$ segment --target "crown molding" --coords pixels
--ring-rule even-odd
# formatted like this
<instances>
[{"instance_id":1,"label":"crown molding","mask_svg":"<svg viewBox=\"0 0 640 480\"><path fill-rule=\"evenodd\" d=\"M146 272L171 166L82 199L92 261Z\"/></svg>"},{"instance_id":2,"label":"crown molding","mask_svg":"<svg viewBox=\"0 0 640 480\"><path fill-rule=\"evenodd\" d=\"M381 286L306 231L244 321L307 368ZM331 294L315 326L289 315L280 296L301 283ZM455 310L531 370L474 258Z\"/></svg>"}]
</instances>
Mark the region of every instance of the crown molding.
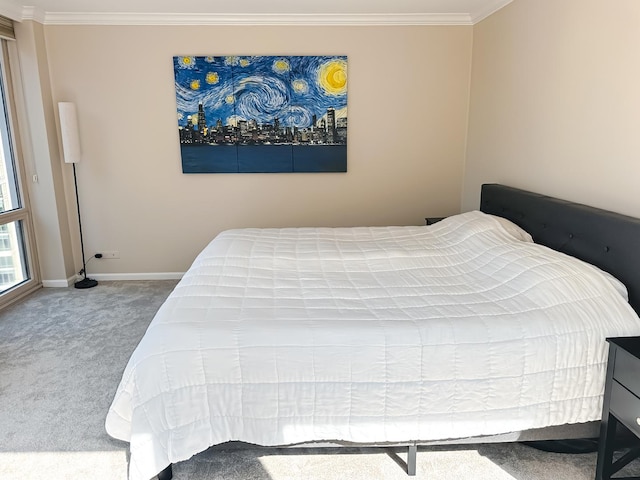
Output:
<instances>
[{"instance_id":1,"label":"crown molding","mask_svg":"<svg viewBox=\"0 0 640 480\"><path fill-rule=\"evenodd\" d=\"M41 23L45 23L46 15L44 11L37 7L31 6L26 6L22 8L22 21L26 20L30 20L35 21Z\"/></svg>"},{"instance_id":2,"label":"crown molding","mask_svg":"<svg viewBox=\"0 0 640 480\"><path fill-rule=\"evenodd\" d=\"M469 14L211 14L147 13L101 13L47 12L44 16L42 23L49 25L250 25L254 26L260 25L353 26L409 26L432 25L473 25L472 19Z\"/></svg>"},{"instance_id":3,"label":"crown molding","mask_svg":"<svg viewBox=\"0 0 640 480\"><path fill-rule=\"evenodd\" d=\"M479 22L483 20L504 7L512 2L514 0L496 0L479 12L471 15L471 20L474 25Z\"/></svg>"}]
</instances>

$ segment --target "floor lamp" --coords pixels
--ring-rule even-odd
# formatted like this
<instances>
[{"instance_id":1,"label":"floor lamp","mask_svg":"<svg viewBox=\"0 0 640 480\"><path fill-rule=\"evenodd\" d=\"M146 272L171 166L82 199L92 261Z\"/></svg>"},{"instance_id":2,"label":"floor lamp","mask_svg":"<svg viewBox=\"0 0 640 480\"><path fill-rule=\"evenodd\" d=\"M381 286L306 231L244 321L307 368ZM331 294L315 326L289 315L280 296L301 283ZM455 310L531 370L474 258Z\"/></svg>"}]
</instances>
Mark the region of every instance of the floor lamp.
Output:
<instances>
[{"instance_id":1,"label":"floor lamp","mask_svg":"<svg viewBox=\"0 0 640 480\"><path fill-rule=\"evenodd\" d=\"M96 280L87 278L86 266L84 249L79 200L76 170L75 164L80 162L81 158L81 154L78 125L75 104L70 102L58 102L59 111L60 125L64 159L65 163L71 163L73 167L73 172L79 227L82 256L82 267L83 278L74 284L75 288L84 289L95 287L98 283Z\"/></svg>"}]
</instances>

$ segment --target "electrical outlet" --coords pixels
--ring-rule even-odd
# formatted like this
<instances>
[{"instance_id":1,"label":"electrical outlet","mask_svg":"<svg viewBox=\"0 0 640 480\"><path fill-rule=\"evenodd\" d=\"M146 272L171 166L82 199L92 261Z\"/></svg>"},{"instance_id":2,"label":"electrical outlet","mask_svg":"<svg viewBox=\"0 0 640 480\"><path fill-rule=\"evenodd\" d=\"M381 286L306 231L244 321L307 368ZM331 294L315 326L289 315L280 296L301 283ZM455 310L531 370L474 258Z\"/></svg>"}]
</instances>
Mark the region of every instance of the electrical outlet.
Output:
<instances>
[{"instance_id":1,"label":"electrical outlet","mask_svg":"<svg viewBox=\"0 0 640 480\"><path fill-rule=\"evenodd\" d=\"M102 258L105 259L119 259L120 257L120 255L118 251L102 251Z\"/></svg>"}]
</instances>

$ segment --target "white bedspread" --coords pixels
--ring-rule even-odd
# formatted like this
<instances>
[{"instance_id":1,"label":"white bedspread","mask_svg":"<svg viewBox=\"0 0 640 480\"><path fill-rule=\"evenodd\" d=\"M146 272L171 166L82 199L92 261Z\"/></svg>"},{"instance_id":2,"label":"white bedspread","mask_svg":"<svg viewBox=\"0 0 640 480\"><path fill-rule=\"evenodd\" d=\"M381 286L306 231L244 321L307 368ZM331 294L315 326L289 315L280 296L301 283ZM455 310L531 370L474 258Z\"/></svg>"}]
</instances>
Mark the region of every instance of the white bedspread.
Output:
<instances>
[{"instance_id":1,"label":"white bedspread","mask_svg":"<svg viewBox=\"0 0 640 480\"><path fill-rule=\"evenodd\" d=\"M398 442L470 437L600 419L608 336L640 334L640 320L607 277L594 267L527 241L527 234L481 212L469 212L427 227L245 229L222 232L199 256L157 314L128 363L105 424L109 435L130 442L130 480L147 480L171 463L182 461L212 445L234 439L264 445L282 445L318 440L361 442Z\"/></svg>"}]
</instances>

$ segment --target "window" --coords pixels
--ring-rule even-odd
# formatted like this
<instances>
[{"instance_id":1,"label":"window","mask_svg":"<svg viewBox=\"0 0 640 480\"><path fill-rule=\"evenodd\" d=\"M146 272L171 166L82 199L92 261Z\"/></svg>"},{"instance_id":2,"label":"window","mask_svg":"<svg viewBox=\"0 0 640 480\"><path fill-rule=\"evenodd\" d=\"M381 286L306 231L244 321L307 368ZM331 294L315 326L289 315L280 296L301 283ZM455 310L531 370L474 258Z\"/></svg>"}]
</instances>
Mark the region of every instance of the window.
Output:
<instances>
[{"instance_id":1,"label":"window","mask_svg":"<svg viewBox=\"0 0 640 480\"><path fill-rule=\"evenodd\" d=\"M39 277L33 263L31 214L26 193L23 188L22 161L17 147L14 117L15 113L10 62L10 50L16 46L10 44L11 40L4 38L0 40L1 51L0 60L0 306L26 293L39 286Z\"/></svg>"}]
</instances>

